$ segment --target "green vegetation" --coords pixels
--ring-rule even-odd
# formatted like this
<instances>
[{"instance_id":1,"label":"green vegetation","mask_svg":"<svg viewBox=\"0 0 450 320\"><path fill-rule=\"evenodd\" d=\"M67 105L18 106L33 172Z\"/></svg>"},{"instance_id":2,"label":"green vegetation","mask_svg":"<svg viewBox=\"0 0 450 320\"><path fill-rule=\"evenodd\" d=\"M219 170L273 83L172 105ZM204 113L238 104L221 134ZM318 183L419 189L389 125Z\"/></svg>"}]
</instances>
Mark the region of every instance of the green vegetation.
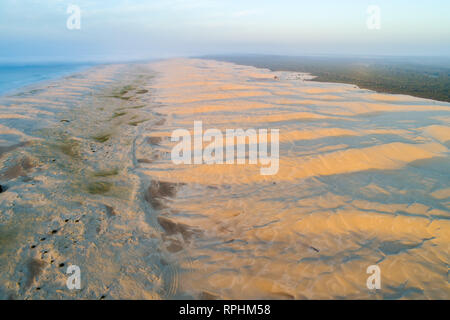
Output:
<instances>
[{"instance_id":1,"label":"green vegetation","mask_svg":"<svg viewBox=\"0 0 450 320\"><path fill-rule=\"evenodd\" d=\"M72 139L65 144L59 145L60 150L65 154L72 157L77 157L79 154L79 147L78 143L73 141Z\"/></svg>"},{"instance_id":2,"label":"green vegetation","mask_svg":"<svg viewBox=\"0 0 450 320\"><path fill-rule=\"evenodd\" d=\"M93 176L98 177L104 177L113 176L118 174L118 169L116 168L111 169L101 170L94 173Z\"/></svg>"},{"instance_id":3,"label":"green vegetation","mask_svg":"<svg viewBox=\"0 0 450 320\"><path fill-rule=\"evenodd\" d=\"M131 85L126 85L128 86L124 86L120 91L120 95L124 95L128 93L130 91L134 89Z\"/></svg>"},{"instance_id":4,"label":"green vegetation","mask_svg":"<svg viewBox=\"0 0 450 320\"><path fill-rule=\"evenodd\" d=\"M59 138L57 143L53 143L49 144L51 148L59 150L62 153L70 157L75 158L79 157L80 153L80 144L77 140L63 136Z\"/></svg>"},{"instance_id":5,"label":"green vegetation","mask_svg":"<svg viewBox=\"0 0 450 320\"><path fill-rule=\"evenodd\" d=\"M134 87L130 85L126 85L120 89L114 91L112 95L108 96L110 97L119 98L117 99L129 100L131 97L124 96L127 94L131 91L135 89Z\"/></svg>"},{"instance_id":6,"label":"green vegetation","mask_svg":"<svg viewBox=\"0 0 450 320\"><path fill-rule=\"evenodd\" d=\"M112 118L116 118L122 116L126 114L126 112L115 112L112 117Z\"/></svg>"},{"instance_id":7,"label":"green vegetation","mask_svg":"<svg viewBox=\"0 0 450 320\"><path fill-rule=\"evenodd\" d=\"M98 182L93 182L89 183L87 187L87 191L91 194L102 194L106 193L111 189L112 185L112 183L104 181L96 181Z\"/></svg>"},{"instance_id":8,"label":"green vegetation","mask_svg":"<svg viewBox=\"0 0 450 320\"><path fill-rule=\"evenodd\" d=\"M116 110L124 110L135 109L139 109L145 107L145 105L138 105L136 106L128 106L119 108Z\"/></svg>"},{"instance_id":9,"label":"green vegetation","mask_svg":"<svg viewBox=\"0 0 450 320\"><path fill-rule=\"evenodd\" d=\"M249 55L247 56L208 56L207 58L264 68L268 68L274 71L289 71L310 73L317 77L311 81L344 83L357 85L361 88L382 92L397 94L403 94L443 101L450 102L450 59L445 58L409 57L377 57L373 58L313 57L273 56Z\"/></svg>"},{"instance_id":10,"label":"green vegetation","mask_svg":"<svg viewBox=\"0 0 450 320\"><path fill-rule=\"evenodd\" d=\"M149 120L150 119L142 119L144 120L140 120L129 122L128 124L132 126L137 126L139 124Z\"/></svg>"},{"instance_id":11,"label":"green vegetation","mask_svg":"<svg viewBox=\"0 0 450 320\"><path fill-rule=\"evenodd\" d=\"M102 143L106 142L107 141L111 138L111 134L107 133L105 134L101 134L91 137L96 141Z\"/></svg>"}]
</instances>

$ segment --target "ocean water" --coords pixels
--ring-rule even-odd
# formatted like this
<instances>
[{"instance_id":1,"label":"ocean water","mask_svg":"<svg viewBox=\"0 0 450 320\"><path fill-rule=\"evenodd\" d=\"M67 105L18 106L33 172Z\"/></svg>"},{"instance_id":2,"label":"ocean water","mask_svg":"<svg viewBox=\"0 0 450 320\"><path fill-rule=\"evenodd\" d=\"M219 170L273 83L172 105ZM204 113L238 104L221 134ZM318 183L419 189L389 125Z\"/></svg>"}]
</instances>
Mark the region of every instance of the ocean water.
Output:
<instances>
[{"instance_id":1,"label":"ocean water","mask_svg":"<svg viewBox=\"0 0 450 320\"><path fill-rule=\"evenodd\" d=\"M7 65L0 65L0 95L6 94L22 87L40 82L59 78L84 69L90 66L89 64L75 64L46 64L24 65L13 64Z\"/></svg>"}]
</instances>

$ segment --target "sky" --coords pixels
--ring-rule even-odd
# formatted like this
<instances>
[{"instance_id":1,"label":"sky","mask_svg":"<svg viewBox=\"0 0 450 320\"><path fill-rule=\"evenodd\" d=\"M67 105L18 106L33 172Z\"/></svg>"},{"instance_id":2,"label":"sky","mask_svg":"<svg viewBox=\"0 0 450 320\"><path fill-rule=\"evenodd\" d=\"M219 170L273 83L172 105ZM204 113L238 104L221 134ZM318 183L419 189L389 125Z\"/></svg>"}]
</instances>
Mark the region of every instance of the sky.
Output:
<instances>
[{"instance_id":1,"label":"sky","mask_svg":"<svg viewBox=\"0 0 450 320\"><path fill-rule=\"evenodd\" d=\"M0 0L0 62L29 61L115 61L213 54L350 55L450 56L450 0L308 0L107 0ZM376 5L380 10L379 29L368 28L368 5ZM76 5L80 10L80 29L69 29L66 22L73 15L67 11L70 5Z\"/></svg>"}]
</instances>

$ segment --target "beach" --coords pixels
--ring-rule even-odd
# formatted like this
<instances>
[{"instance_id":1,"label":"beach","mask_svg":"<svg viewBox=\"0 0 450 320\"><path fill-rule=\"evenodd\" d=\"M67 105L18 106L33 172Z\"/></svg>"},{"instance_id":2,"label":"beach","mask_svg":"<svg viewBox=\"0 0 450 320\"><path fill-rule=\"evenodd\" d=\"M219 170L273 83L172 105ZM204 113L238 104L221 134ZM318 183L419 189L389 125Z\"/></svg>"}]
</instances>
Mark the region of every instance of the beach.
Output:
<instances>
[{"instance_id":1,"label":"beach","mask_svg":"<svg viewBox=\"0 0 450 320\"><path fill-rule=\"evenodd\" d=\"M450 103L401 95L378 93L352 85L311 81L312 74L284 72L204 59L170 59L147 63L101 65L0 98L0 299L401 299L450 299L448 271L450 234ZM194 121L201 121L204 129L263 128L279 130L279 169L275 175L260 175L260 165L236 164L176 164L171 161L172 133L179 128L193 132ZM371 290L366 287L367 267L377 264L381 271L382 290ZM66 268L76 264L81 270L81 290L68 290Z\"/></svg>"}]
</instances>

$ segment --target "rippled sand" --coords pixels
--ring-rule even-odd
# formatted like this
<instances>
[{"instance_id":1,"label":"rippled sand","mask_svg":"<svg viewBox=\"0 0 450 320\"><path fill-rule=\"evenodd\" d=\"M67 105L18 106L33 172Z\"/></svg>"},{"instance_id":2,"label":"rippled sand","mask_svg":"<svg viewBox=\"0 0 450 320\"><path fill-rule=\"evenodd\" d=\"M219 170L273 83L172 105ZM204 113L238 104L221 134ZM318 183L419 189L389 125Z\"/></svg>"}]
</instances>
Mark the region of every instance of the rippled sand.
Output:
<instances>
[{"instance_id":1,"label":"rippled sand","mask_svg":"<svg viewBox=\"0 0 450 320\"><path fill-rule=\"evenodd\" d=\"M449 299L450 189L450 104L407 96L376 93L350 85L312 82L309 75L267 70L207 60L177 59L142 65L116 65L102 66L20 94L2 98L0 102L0 184L7 189L0 194L0 298L81 298L96 299L125 298L170 299L174 298L377 299L426 298ZM170 159L172 130L181 128L192 131L194 121L203 121L203 129L271 128L280 130L280 168L275 176L262 176L258 165L174 165ZM65 286L67 265L79 265L82 273L82 290L69 291ZM366 288L366 268L374 263L381 268L382 290L372 291Z\"/></svg>"}]
</instances>

